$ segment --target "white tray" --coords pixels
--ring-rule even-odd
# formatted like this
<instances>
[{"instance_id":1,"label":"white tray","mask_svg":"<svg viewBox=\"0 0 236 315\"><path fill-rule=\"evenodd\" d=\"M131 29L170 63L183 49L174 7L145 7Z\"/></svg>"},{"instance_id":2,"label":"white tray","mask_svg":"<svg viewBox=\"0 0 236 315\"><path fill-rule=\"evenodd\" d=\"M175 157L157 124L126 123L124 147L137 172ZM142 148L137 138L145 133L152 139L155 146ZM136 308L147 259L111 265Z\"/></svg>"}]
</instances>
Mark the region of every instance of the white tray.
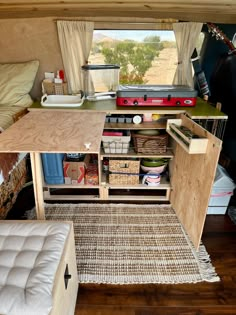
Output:
<instances>
[{"instance_id":1,"label":"white tray","mask_svg":"<svg viewBox=\"0 0 236 315\"><path fill-rule=\"evenodd\" d=\"M84 101L84 97L80 98L82 97L79 95L50 95L44 94L41 99L41 105L47 107L78 107L82 105Z\"/></svg>"}]
</instances>

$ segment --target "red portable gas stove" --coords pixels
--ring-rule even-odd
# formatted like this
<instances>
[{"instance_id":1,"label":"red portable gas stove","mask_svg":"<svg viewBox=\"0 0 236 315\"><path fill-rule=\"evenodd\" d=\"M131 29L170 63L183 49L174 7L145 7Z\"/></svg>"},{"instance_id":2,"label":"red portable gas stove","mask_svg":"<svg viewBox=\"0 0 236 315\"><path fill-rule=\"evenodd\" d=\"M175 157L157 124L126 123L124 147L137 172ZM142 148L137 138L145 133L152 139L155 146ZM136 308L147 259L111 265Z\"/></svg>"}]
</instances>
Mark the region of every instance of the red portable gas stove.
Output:
<instances>
[{"instance_id":1,"label":"red portable gas stove","mask_svg":"<svg viewBox=\"0 0 236 315\"><path fill-rule=\"evenodd\" d=\"M117 92L116 104L119 106L195 106L197 97L197 91L187 86L181 85L119 85Z\"/></svg>"}]
</instances>

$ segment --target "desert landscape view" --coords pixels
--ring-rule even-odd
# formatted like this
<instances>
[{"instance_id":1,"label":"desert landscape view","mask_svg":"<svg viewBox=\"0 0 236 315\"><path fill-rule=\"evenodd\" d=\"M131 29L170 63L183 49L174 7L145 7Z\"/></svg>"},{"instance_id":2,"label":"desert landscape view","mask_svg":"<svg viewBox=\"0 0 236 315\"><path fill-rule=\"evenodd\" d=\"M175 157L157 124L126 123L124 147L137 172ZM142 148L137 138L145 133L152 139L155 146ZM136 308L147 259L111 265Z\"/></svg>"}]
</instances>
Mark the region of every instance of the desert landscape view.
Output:
<instances>
[{"instance_id":1,"label":"desert landscape view","mask_svg":"<svg viewBox=\"0 0 236 315\"><path fill-rule=\"evenodd\" d=\"M165 41L164 49L160 50L159 56L154 59L152 63L152 67L147 71L144 77L146 84L162 85L172 84L177 65L177 50L174 46L172 41L169 46ZM92 52L89 58L89 64L105 64L104 59L104 55L100 52ZM102 37L100 33L93 41L97 43L102 41L103 43L110 42L114 39L106 37Z\"/></svg>"},{"instance_id":2,"label":"desert landscape view","mask_svg":"<svg viewBox=\"0 0 236 315\"><path fill-rule=\"evenodd\" d=\"M145 76L146 81L147 79L147 84L155 84L159 85L172 84L173 79L176 68L177 60L177 52L175 48L164 48L164 49L160 51L160 55L153 60L152 66L147 72ZM90 64L104 64L104 56L100 53L96 53L98 54L92 55L90 56L89 61Z\"/></svg>"}]
</instances>

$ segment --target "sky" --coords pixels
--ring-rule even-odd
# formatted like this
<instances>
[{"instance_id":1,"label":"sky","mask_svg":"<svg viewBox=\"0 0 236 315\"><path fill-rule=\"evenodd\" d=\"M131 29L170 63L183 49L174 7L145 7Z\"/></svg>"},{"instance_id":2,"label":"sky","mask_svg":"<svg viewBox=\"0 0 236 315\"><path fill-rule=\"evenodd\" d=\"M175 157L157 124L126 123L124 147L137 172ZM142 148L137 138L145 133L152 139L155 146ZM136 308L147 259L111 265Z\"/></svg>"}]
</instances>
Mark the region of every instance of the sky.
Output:
<instances>
[{"instance_id":1,"label":"sky","mask_svg":"<svg viewBox=\"0 0 236 315\"><path fill-rule=\"evenodd\" d=\"M140 31L112 30L98 30L93 32L97 33L96 32L112 38L122 40L126 39L130 39L138 41L142 41L145 37L150 36L160 36L161 41L175 41L175 36L173 31L160 31L146 30Z\"/></svg>"}]
</instances>

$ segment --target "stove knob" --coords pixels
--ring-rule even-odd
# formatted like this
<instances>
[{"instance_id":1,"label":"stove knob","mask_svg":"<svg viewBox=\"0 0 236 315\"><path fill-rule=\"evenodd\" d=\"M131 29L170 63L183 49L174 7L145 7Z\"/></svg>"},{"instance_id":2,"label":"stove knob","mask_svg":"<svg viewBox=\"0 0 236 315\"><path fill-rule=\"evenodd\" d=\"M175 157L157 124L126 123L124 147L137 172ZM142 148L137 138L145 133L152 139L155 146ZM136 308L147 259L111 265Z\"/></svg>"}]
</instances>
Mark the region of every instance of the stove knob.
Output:
<instances>
[{"instance_id":1,"label":"stove knob","mask_svg":"<svg viewBox=\"0 0 236 315\"><path fill-rule=\"evenodd\" d=\"M124 100L123 102L124 104L128 104L128 100Z\"/></svg>"},{"instance_id":2,"label":"stove knob","mask_svg":"<svg viewBox=\"0 0 236 315\"><path fill-rule=\"evenodd\" d=\"M182 104L181 103L180 101L176 101L176 105L178 106Z\"/></svg>"},{"instance_id":3,"label":"stove knob","mask_svg":"<svg viewBox=\"0 0 236 315\"><path fill-rule=\"evenodd\" d=\"M134 105L138 105L138 101L136 100L134 100L133 103Z\"/></svg>"}]
</instances>

